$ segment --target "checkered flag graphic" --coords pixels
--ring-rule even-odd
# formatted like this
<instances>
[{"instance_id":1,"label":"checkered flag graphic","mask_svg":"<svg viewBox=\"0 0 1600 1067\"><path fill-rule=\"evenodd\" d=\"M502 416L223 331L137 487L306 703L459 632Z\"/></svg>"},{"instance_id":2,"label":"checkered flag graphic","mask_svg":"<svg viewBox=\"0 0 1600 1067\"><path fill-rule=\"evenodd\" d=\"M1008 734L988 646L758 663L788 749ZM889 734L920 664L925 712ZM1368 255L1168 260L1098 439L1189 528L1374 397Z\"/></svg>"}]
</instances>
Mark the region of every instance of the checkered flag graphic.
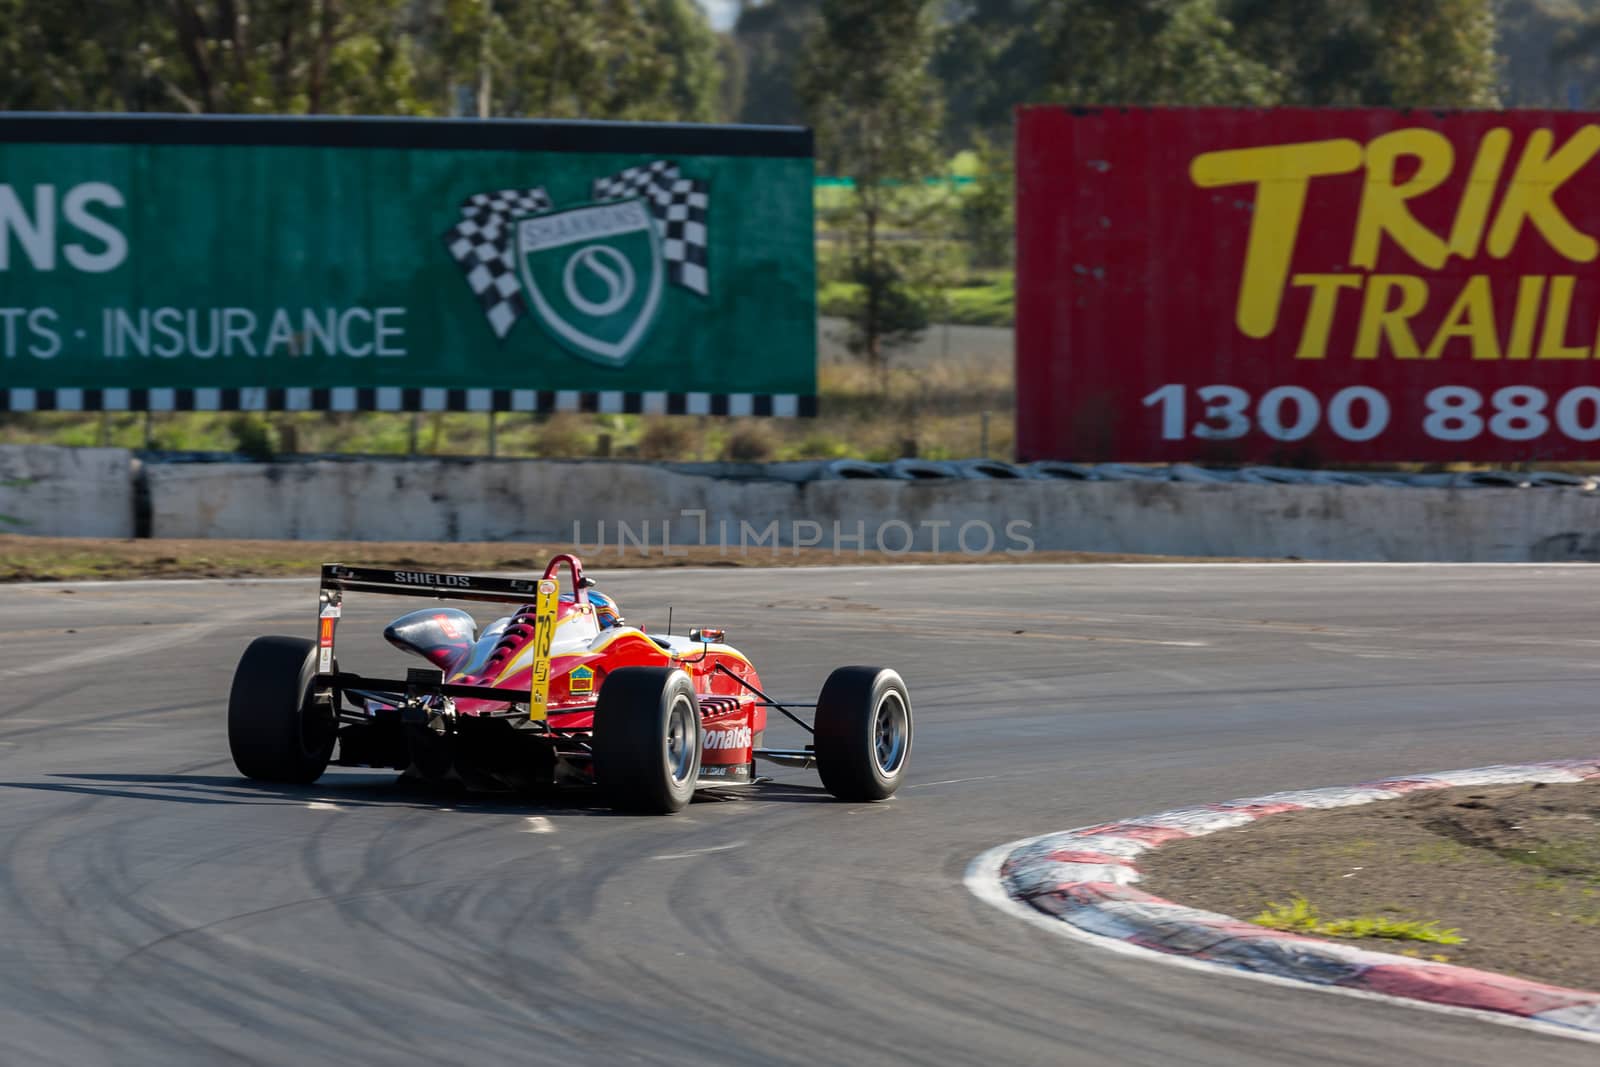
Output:
<instances>
[{"instance_id":1,"label":"checkered flag graphic","mask_svg":"<svg viewBox=\"0 0 1600 1067\"><path fill-rule=\"evenodd\" d=\"M445 233L444 240L450 254L461 269L497 338L501 340L527 311L514 259L514 225L517 218L552 209L551 200L541 187L522 190L510 189L472 195L462 202L460 221Z\"/></svg>"},{"instance_id":2,"label":"checkered flag graphic","mask_svg":"<svg viewBox=\"0 0 1600 1067\"><path fill-rule=\"evenodd\" d=\"M655 220L662 242L663 257L667 266L668 280L703 296L708 295L707 236L708 183L681 177L676 163L659 159L648 164L632 167L595 181L590 192L595 200L600 201L639 197L645 200Z\"/></svg>"}]
</instances>

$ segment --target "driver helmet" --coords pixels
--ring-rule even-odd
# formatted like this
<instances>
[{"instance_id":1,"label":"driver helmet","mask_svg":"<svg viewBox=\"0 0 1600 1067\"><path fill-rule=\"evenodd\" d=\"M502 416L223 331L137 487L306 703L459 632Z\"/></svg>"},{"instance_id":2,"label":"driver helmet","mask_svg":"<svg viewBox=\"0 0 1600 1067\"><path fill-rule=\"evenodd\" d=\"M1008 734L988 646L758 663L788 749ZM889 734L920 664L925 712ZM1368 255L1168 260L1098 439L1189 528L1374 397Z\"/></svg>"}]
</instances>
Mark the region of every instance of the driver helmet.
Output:
<instances>
[{"instance_id":1,"label":"driver helmet","mask_svg":"<svg viewBox=\"0 0 1600 1067\"><path fill-rule=\"evenodd\" d=\"M589 603L594 607L600 628L605 629L622 625L624 621L614 600L598 590L590 589L587 596Z\"/></svg>"}]
</instances>

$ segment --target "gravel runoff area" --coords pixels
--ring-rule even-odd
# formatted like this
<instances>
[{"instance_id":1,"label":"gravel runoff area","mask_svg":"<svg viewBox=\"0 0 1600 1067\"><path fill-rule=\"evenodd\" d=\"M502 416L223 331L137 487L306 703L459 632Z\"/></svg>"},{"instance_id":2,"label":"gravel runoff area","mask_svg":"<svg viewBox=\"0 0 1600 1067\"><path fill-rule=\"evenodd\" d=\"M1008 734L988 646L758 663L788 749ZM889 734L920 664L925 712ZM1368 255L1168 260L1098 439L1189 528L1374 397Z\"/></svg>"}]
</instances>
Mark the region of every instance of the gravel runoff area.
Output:
<instances>
[{"instance_id":1,"label":"gravel runoff area","mask_svg":"<svg viewBox=\"0 0 1600 1067\"><path fill-rule=\"evenodd\" d=\"M598 552L561 544L310 541L195 539L95 539L0 535L0 582L109 580L148 578L313 577L322 562L337 562L356 566L413 567L468 572L541 570L553 554L576 551L588 565L598 570L695 566L768 567L877 564L1183 562L1189 558L1082 552L1046 551L1015 555L999 552L978 556L959 553L862 553L776 547L673 547L669 556L658 546L643 554L609 545Z\"/></svg>"},{"instance_id":2,"label":"gravel runoff area","mask_svg":"<svg viewBox=\"0 0 1600 1067\"><path fill-rule=\"evenodd\" d=\"M1464 940L1454 944L1356 937L1350 943L1582 989L1600 989L1600 782L1446 789L1344 810L1296 812L1271 816L1244 827L1164 845L1140 860L1144 889L1173 902L1247 919L1301 897L1327 922L1360 917L1436 924Z\"/></svg>"}]
</instances>

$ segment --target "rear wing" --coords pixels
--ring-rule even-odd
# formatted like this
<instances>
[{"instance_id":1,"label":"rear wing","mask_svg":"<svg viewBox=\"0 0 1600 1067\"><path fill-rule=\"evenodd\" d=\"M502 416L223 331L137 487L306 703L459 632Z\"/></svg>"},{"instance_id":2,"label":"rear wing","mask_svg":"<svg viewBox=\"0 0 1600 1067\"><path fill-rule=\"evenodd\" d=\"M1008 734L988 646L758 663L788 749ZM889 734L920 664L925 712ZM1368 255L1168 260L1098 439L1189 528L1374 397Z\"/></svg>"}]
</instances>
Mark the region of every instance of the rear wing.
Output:
<instances>
[{"instance_id":1,"label":"rear wing","mask_svg":"<svg viewBox=\"0 0 1600 1067\"><path fill-rule=\"evenodd\" d=\"M327 563L320 569L317 673L338 683L391 685L395 683L352 675L334 675L334 640L345 592L354 592L535 606L534 659L530 692L447 685L440 680L426 688L450 696L485 696L503 699L528 697L530 719L545 720L550 682L550 652L557 620L559 597L558 572L563 563L570 569L575 601L581 604L588 600L581 562L574 556L562 553L553 558L540 579L506 578L415 570L353 567ZM408 672L407 689L417 686L416 672Z\"/></svg>"},{"instance_id":2,"label":"rear wing","mask_svg":"<svg viewBox=\"0 0 1600 1067\"><path fill-rule=\"evenodd\" d=\"M537 595L541 579L502 578L423 571L352 567L336 564L324 564L321 570L322 601L326 604L329 593L360 592L406 596L517 604L531 603Z\"/></svg>"}]
</instances>

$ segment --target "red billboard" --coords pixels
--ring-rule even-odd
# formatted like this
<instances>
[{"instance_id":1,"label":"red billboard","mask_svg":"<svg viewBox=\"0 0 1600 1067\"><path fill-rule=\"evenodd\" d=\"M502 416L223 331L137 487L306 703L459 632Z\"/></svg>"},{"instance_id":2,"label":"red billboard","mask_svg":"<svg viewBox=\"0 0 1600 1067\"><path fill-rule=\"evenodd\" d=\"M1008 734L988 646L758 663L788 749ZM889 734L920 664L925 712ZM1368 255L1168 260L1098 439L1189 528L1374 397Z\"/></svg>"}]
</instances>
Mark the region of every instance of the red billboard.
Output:
<instances>
[{"instance_id":1,"label":"red billboard","mask_svg":"<svg viewBox=\"0 0 1600 1067\"><path fill-rule=\"evenodd\" d=\"M1600 325L1600 116L1568 112L1435 112L1379 110L1096 109L1022 108L1018 123L1017 458L1304 464L1412 461L1546 461L1600 458Z\"/></svg>"}]
</instances>

